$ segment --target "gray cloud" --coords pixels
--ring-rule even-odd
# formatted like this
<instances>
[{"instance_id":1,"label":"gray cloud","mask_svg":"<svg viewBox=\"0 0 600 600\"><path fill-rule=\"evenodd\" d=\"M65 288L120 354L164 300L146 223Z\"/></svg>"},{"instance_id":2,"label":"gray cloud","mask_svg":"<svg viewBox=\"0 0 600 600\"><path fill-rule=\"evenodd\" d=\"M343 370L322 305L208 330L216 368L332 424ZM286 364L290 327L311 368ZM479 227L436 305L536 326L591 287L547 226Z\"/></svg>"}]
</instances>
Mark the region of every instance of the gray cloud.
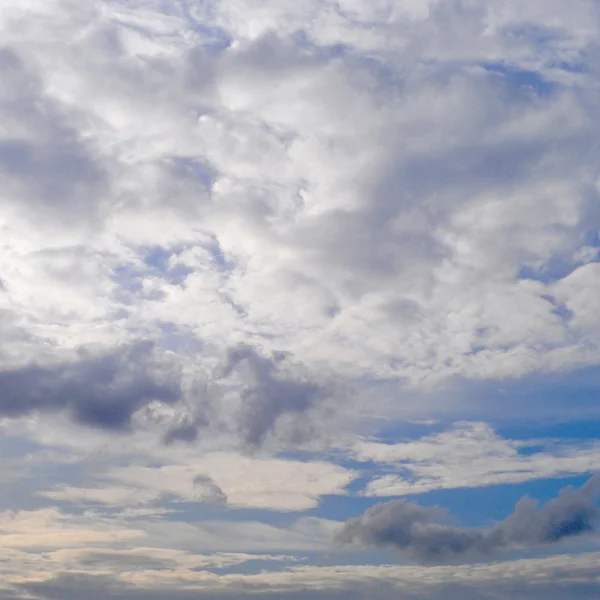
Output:
<instances>
[{"instance_id":1,"label":"gray cloud","mask_svg":"<svg viewBox=\"0 0 600 600\"><path fill-rule=\"evenodd\" d=\"M312 427L302 428L303 419L320 399L325 398L325 387L309 380L306 375L298 375L297 365L291 365L286 353L276 352L268 358L247 345L230 349L223 364L212 376L203 374L193 381L186 393L183 388L178 359L161 357L150 342L141 342L98 353L80 350L78 360L47 365L32 363L15 368L0 370L0 416L18 417L34 412L51 412L66 411L77 423L112 430L125 430L130 427L133 414L153 401L176 404L186 396L187 408L192 413L167 429L162 438L164 445L196 442L201 431L231 431L248 450L261 446L276 429L282 416L292 413L298 418L286 434L293 443L302 442ZM240 404L236 411L222 400L232 390L239 394Z\"/></svg>"},{"instance_id":2,"label":"gray cloud","mask_svg":"<svg viewBox=\"0 0 600 600\"><path fill-rule=\"evenodd\" d=\"M323 405L331 391L328 385L307 373L301 364L294 363L287 352L275 351L265 356L257 349L247 345L239 345L228 349L223 359L213 374L194 382L194 387L190 394L191 401L188 407L191 413L180 422L170 427L162 437L163 444L192 443L196 441L203 430L231 432L247 450L251 451L264 445L272 434L293 445L301 444L318 435L312 417L311 411ZM239 405L234 407L223 399L232 392L239 400ZM292 420L283 422L285 416L293 416Z\"/></svg>"},{"instance_id":3,"label":"gray cloud","mask_svg":"<svg viewBox=\"0 0 600 600\"><path fill-rule=\"evenodd\" d=\"M100 567L107 568L114 572L141 570L150 570L159 571L172 569L177 566L174 561L167 559L154 557L141 554L131 554L117 553L108 551L104 552L100 551L90 551L83 555L79 560L81 565L89 567Z\"/></svg>"},{"instance_id":4,"label":"gray cloud","mask_svg":"<svg viewBox=\"0 0 600 600\"><path fill-rule=\"evenodd\" d=\"M497 539L500 544L507 546L516 544L524 546L531 546L556 542L564 538L589 532L594 530L600 518L600 510L595 500L600 492L600 476L594 476L583 486L577 490L570 487L563 488L557 498L551 500L540 508L535 500L524 496L517 504L513 513L493 530L491 537Z\"/></svg>"},{"instance_id":5,"label":"gray cloud","mask_svg":"<svg viewBox=\"0 0 600 600\"><path fill-rule=\"evenodd\" d=\"M196 441L198 436L198 423L189 421L191 422L185 422L170 429L166 432L162 439L163 444L168 445L178 442L186 442L190 443Z\"/></svg>"},{"instance_id":6,"label":"gray cloud","mask_svg":"<svg viewBox=\"0 0 600 600\"><path fill-rule=\"evenodd\" d=\"M473 529L461 529L443 524L445 513L441 508L427 508L402 500L397 500L386 503L379 503L367 510L362 516L350 519L336 537L336 541L343 544L355 544L363 546L373 546L390 547L404 552L423 562L443 562L450 559L474 553L489 554L490 550L484 532Z\"/></svg>"},{"instance_id":7,"label":"gray cloud","mask_svg":"<svg viewBox=\"0 0 600 600\"><path fill-rule=\"evenodd\" d=\"M284 359L283 355L275 355L272 360L261 356L253 349L247 346L241 346L230 351L224 370L225 377L243 365L247 367L245 374L248 378L248 385L241 393L243 404L240 426L244 439L252 446L256 446L260 444L282 414L286 412L302 412L309 409L319 392L319 387L307 382L279 379L276 374L278 364Z\"/></svg>"},{"instance_id":8,"label":"gray cloud","mask_svg":"<svg viewBox=\"0 0 600 600\"><path fill-rule=\"evenodd\" d=\"M443 563L493 555L497 552L517 547L531 547L554 543L566 538L593 531L600 519L600 511L596 499L600 491L600 476L593 476L581 489L563 488L557 498L551 500L541 507L531 498L523 497L517 504L513 513L490 530L461 528L445 524L446 513L438 507L428 508L401 499L378 504L368 509L362 516L349 519L335 540L340 543L394 548L424 563Z\"/></svg>"},{"instance_id":9,"label":"gray cloud","mask_svg":"<svg viewBox=\"0 0 600 600\"><path fill-rule=\"evenodd\" d=\"M287 414L304 415L328 394L326 388L302 375L288 362L288 354L283 352L274 352L271 357L262 356L256 349L246 345L242 345L229 350L226 360L216 375L218 380L224 380L235 374L241 378L243 388L239 391L242 404L237 425L240 434L245 444L251 448L260 446L276 427L280 418ZM294 436L298 442L302 436L297 429Z\"/></svg>"},{"instance_id":10,"label":"gray cloud","mask_svg":"<svg viewBox=\"0 0 600 600\"><path fill-rule=\"evenodd\" d=\"M173 365L160 361L155 354L152 343L144 342L125 346L97 355L82 352L80 360L48 366L33 365L0 371L0 414L9 417L17 417L36 411L44 412L67 410L76 422L106 429L128 429L133 413L153 400L175 404L180 398L180 387L179 372Z\"/></svg>"},{"instance_id":11,"label":"gray cloud","mask_svg":"<svg viewBox=\"0 0 600 600\"><path fill-rule=\"evenodd\" d=\"M200 492L201 500L214 504L221 505L227 505L228 501L228 498L226 494L222 489L210 476L203 474L199 474L193 479L194 485L200 488Z\"/></svg>"},{"instance_id":12,"label":"gray cloud","mask_svg":"<svg viewBox=\"0 0 600 600\"><path fill-rule=\"evenodd\" d=\"M13 123L22 125L21 131L35 131L35 135L13 137L4 135L0 140L0 180L9 192L3 200L4 206L12 200L22 210L35 219L43 218L44 222L79 227L85 223L98 225L101 219L103 202L109 186L107 170L103 160L82 138L79 128L81 124L73 112L67 111L44 92L43 76L36 72L33 63L14 49L0 47L0 75L7 84L6 89L0 95L0 105L3 115Z\"/></svg>"}]
</instances>

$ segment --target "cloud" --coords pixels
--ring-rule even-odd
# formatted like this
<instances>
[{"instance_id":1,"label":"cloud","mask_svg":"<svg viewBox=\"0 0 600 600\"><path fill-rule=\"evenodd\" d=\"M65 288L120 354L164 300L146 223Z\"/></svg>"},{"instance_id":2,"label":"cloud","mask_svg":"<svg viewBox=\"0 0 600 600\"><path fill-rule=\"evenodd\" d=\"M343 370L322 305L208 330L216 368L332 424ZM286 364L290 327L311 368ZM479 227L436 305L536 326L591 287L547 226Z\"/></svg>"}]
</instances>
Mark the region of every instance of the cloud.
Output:
<instances>
[{"instance_id":1,"label":"cloud","mask_svg":"<svg viewBox=\"0 0 600 600\"><path fill-rule=\"evenodd\" d=\"M46 578L64 569L71 569L93 573L130 573L141 580L157 574L152 571L161 571L158 575L174 581L178 578L201 579L206 571L229 569L235 573L237 566L247 563L262 564L275 562L293 564L306 554L311 554L326 548L328 537L338 523L312 518L301 518L284 527L244 520L228 522L215 520L186 523L176 518L170 521L159 519L157 514L118 514L87 510L82 516L54 509L44 509L35 511L21 511L16 515L9 512L0 513L5 532L0 545L5 561L0 567L0 572L5 580ZM119 557L123 557L120 569L111 566Z\"/></svg>"},{"instance_id":2,"label":"cloud","mask_svg":"<svg viewBox=\"0 0 600 600\"><path fill-rule=\"evenodd\" d=\"M182 355L187 347L213 345L217 354L231 348L264 346L263 358L283 349L306 367L306 382L286 386L287 405L268 396L278 377L261 367L263 402L247 395L253 410L240 425L248 444L259 444L274 419L320 401L319 385L326 371L341 380L394 380L421 388L459 374L468 378L518 376L531 371L554 371L599 361L597 344L586 333L598 323L587 299L595 297L594 234L598 223L593 145L597 137L596 98L588 89L592 60L596 7L579 0L573 12L552 6L561 19L557 26L539 5L503 11L484 4L406 3L399 8L384 3L368 10L360 3L303 2L265 5L258 16L246 1L235 10L219 2L210 10L195 5L166 12L157 4L83 6L56 0L52 10L7 8L1 24L6 44L1 67L13 83L3 96L5 201L1 206L4 244L2 268L7 315L31 337L28 344L3 341L7 354L33 356L46 341L61 348L101 341L114 346L123 334L150 335ZM180 434L193 437L192 426Z\"/></svg>"},{"instance_id":3,"label":"cloud","mask_svg":"<svg viewBox=\"0 0 600 600\"><path fill-rule=\"evenodd\" d=\"M297 445L308 443L319 436L317 419L324 416L326 408L331 405L339 391L323 376L310 372L301 364L293 360L288 352L274 351L269 355L256 348L244 344L228 348L211 373L201 371L194 374L188 394L187 409L189 413L184 415L168 428L162 439L167 446L180 442L195 443L202 434L229 433L246 451L253 452L266 445L275 443Z\"/></svg>"},{"instance_id":4,"label":"cloud","mask_svg":"<svg viewBox=\"0 0 600 600\"><path fill-rule=\"evenodd\" d=\"M600 518L600 509L596 501L600 490L600 476L593 476L581 489L563 488L557 498L551 500L540 508L534 500L524 497L517 504L513 513L488 531L476 529L463 529L443 524L444 512L438 508L426 508L400 499L370 507L362 516L349 519L336 537L336 541L343 544L353 544L394 548L422 562L435 563L492 556L497 552L517 547L529 548L557 542L565 538L594 531Z\"/></svg>"},{"instance_id":5,"label":"cloud","mask_svg":"<svg viewBox=\"0 0 600 600\"><path fill-rule=\"evenodd\" d=\"M598 46L600 6L594 1L374 0L215 0L210 2L9 0L0 13L0 94L0 408L9 475L22 472L24 485L2 501L21 508L31 527L1 537L9 557L0 567L14 594L53 597L177 597L244 593L373 597L512 597L525 593L597 596L597 567L580 558L455 570L396 570L370 566L260 572L212 573L207 562L146 552L159 562L134 563L151 546L197 552L275 547L319 552L339 523L279 513L330 510L319 502L326 495L344 495L357 472L308 452L324 439L344 451L356 432L398 431L385 417L465 419L463 397L481 381L478 420L526 418L487 390L514 379L537 420L540 400L527 392L527 374L562 381L570 370L600 363L599 289ZM541 453L495 435L492 425L461 425L448 434L403 444L358 444L352 458L379 460L368 496L510 482L589 471L597 466L597 444L549 442ZM524 499L511 517L490 530L452 528L439 513L403 503L382 508L380 537L396 541L406 533L408 552L463 558L521 545L525 550L574 535L594 525L590 491L579 491L539 508ZM95 566L73 555L58 563L45 553L63 531L67 543L95 546ZM82 513L76 527L64 513L32 514L25 509L50 502ZM111 574L108 553L128 550L132 574ZM558 400L570 418L591 404L581 392ZM257 521L240 521L235 509L256 509ZM175 573L160 568L160 560L175 560Z\"/></svg>"},{"instance_id":6,"label":"cloud","mask_svg":"<svg viewBox=\"0 0 600 600\"><path fill-rule=\"evenodd\" d=\"M3 416L14 417L25 415L35 411L41 412L67 410L77 422L96 427L119 430L127 429L130 425L133 413L153 401L176 403L181 397L179 373L173 364L161 359L155 354L152 343L139 343L95 354L82 353L78 360L46 366L31 364L23 367L0 370L0 412Z\"/></svg>"},{"instance_id":7,"label":"cloud","mask_svg":"<svg viewBox=\"0 0 600 600\"><path fill-rule=\"evenodd\" d=\"M438 489L481 487L589 473L600 468L600 448L595 441L571 441L556 439L511 440L500 437L489 424L478 422L461 422L453 424L450 430L409 441L392 444L366 440L355 443L352 454L360 461L373 461L389 472L377 476L368 483L364 491L366 496L386 496L418 494Z\"/></svg>"},{"instance_id":8,"label":"cloud","mask_svg":"<svg viewBox=\"0 0 600 600\"><path fill-rule=\"evenodd\" d=\"M201 490L201 498L205 501L220 505L226 505L228 501L227 495L225 493L214 481L211 477L207 475L199 474L194 477L193 481L194 485L199 487Z\"/></svg>"},{"instance_id":9,"label":"cloud","mask_svg":"<svg viewBox=\"0 0 600 600\"><path fill-rule=\"evenodd\" d=\"M72 573L64 572L36 581L21 581L15 588L47 598L74 597L84 589L92 599L111 598L134 599L149 598L158 600L166 595L182 600L228 598L253 598L258 594L266 598L282 598L286 600L340 600L345 597L354 600L375 599L382 600L398 594L411 600L465 599L472 600L508 600L518 594L526 600L560 599L565 597L583 599L592 597L597 593L598 553L586 553L576 556L560 556L478 565L443 567L413 567L385 565L296 566L278 571L244 575L218 575L208 572L178 572L177 577L185 577L186 588L181 587L181 579L174 581L174 574L160 570L143 572L142 578L136 578L135 573L119 579L113 574Z\"/></svg>"},{"instance_id":10,"label":"cloud","mask_svg":"<svg viewBox=\"0 0 600 600\"><path fill-rule=\"evenodd\" d=\"M317 506L321 497L327 495L345 495L347 485L357 476L357 472L325 461L305 461L275 458L253 457L230 453L204 453L190 455L186 457L163 457L155 454L155 460L167 463L157 467L144 466L149 457L130 457L128 466L110 463L93 476L88 477L88 486L82 487L60 485L53 489L40 490L39 494L58 501L86 504L94 503L116 507L150 505L170 497L173 501L225 503L230 507L245 508L259 508L284 512L307 510Z\"/></svg>"},{"instance_id":11,"label":"cloud","mask_svg":"<svg viewBox=\"0 0 600 600\"><path fill-rule=\"evenodd\" d=\"M593 531L597 524L600 513L596 500L600 491L600 476L596 475L577 491L569 487L563 489L557 498L551 500L541 508L538 508L537 503L526 497L518 502L513 513L499 525L495 527L492 535L502 538L506 544L514 543L525 546L557 542L563 538Z\"/></svg>"},{"instance_id":12,"label":"cloud","mask_svg":"<svg viewBox=\"0 0 600 600\"><path fill-rule=\"evenodd\" d=\"M162 352L154 341L127 343L115 348L97 350L79 349L74 360L42 364L30 363L0 370L0 414L6 417L19 417L37 412L67 411L76 423L100 428L125 431L132 428L134 414L136 425L145 420L150 427L164 427L163 418L153 419L152 414L169 405L176 408L161 439L167 446L177 442L195 443L200 431L229 431L246 449L255 450L264 444L270 435L279 433L293 443L307 441L312 433L311 411L331 395L325 384L310 379L299 366L290 362L284 353L274 353L273 357L262 356L256 349L245 346L230 349L225 360L213 374L198 369L184 373L185 363L176 354ZM286 423L283 417L294 414L294 419ZM139 412L147 408L146 418Z\"/></svg>"},{"instance_id":13,"label":"cloud","mask_svg":"<svg viewBox=\"0 0 600 600\"><path fill-rule=\"evenodd\" d=\"M143 536L139 529L116 522L107 522L90 513L80 516L70 516L55 508L45 508L40 510L32 511L23 510L18 512L6 511L0 515L3 525L3 533L0 544L4 552L19 550L26 552L38 552L62 548L83 548L93 546L118 545Z\"/></svg>"},{"instance_id":14,"label":"cloud","mask_svg":"<svg viewBox=\"0 0 600 600\"><path fill-rule=\"evenodd\" d=\"M192 422L187 422L169 429L163 437L163 443L169 445L179 441L186 442L192 442L196 441L198 434L198 426Z\"/></svg>"},{"instance_id":15,"label":"cloud","mask_svg":"<svg viewBox=\"0 0 600 600\"><path fill-rule=\"evenodd\" d=\"M215 570L226 569L254 561L292 563L296 560L294 556L280 555L233 553L220 552L209 554L199 554L173 549L169 549L138 547L131 549L116 550L107 548L92 548L83 549L75 549L57 550L51 554L55 566L60 568L61 564L77 564L79 568L90 573L106 572L124 574L135 572L141 574L145 572L161 572L168 571L181 573L187 571Z\"/></svg>"},{"instance_id":16,"label":"cloud","mask_svg":"<svg viewBox=\"0 0 600 600\"><path fill-rule=\"evenodd\" d=\"M241 346L230 350L218 378L227 378L237 371L241 373L244 387L240 393L241 407L239 426L243 441L252 448L263 444L268 433L274 430L279 419L289 413L298 420L328 396L325 387L310 379L294 376L293 372L285 371L287 355L280 352L274 354L272 358L261 356L253 347ZM302 441L303 431L298 426L294 433L298 442Z\"/></svg>"}]
</instances>

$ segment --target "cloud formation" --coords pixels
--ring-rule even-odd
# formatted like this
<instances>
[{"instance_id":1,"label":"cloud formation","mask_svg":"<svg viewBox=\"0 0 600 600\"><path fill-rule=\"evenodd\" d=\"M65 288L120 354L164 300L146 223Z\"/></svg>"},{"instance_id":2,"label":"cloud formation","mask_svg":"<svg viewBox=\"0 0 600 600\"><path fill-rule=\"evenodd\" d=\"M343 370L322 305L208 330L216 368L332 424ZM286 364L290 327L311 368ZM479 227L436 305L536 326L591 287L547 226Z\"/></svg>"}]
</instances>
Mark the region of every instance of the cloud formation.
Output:
<instances>
[{"instance_id":1,"label":"cloud formation","mask_svg":"<svg viewBox=\"0 0 600 600\"><path fill-rule=\"evenodd\" d=\"M225 493L215 482L209 475L199 474L194 477L193 482L200 490L200 498L205 501L220 505L226 505L228 501L227 495Z\"/></svg>"},{"instance_id":2,"label":"cloud formation","mask_svg":"<svg viewBox=\"0 0 600 600\"><path fill-rule=\"evenodd\" d=\"M600 446L594 441L584 441L553 439L512 440L503 438L488 423L474 422L456 422L447 430L408 441L393 444L366 440L355 442L353 455L362 462L372 461L380 465L384 473L372 479L366 486L364 492L365 496L399 496L424 493L432 490L443 489L483 487L491 485L512 484L533 480L589 473L600 469Z\"/></svg>"},{"instance_id":3,"label":"cloud formation","mask_svg":"<svg viewBox=\"0 0 600 600\"><path fill-rule=\"evenodd\" d=\"M40 490L38 495L60 502L77 505L113 507L122 509L156 507L168 501L176 503L203 503L225 505L231 508L250 508L286 512L304 511L318 506L321 497L329 495L347 495L346 486L356 478L357 472L330 462L247 456L233 453L211 453L191 447L187 453L154 452L140 455L130 453L124 466L121 451L94 473L87 476L85 485L60 485ZM154 466L147 466L151 457Z\"/></svg>"},{"instance_id":4,"label":"cloud formation","mask_svg":"<svg viewBox=\"0 0 600 600\"><path fill-rule=\"evenodd\" d=\"M0 596L37 598L197 598L259 596L283 598L486 598L599 596L597 553L457 568L372 565L392 547L422 562L477 560L507 551L552 553L567 538L580 552L597 524L596 479L541 506L523 498L509 517L488 529L453 526L442 511L397 500L364 511L375 496L412 494L440 488L467 499L471 487L594 472L600 463L598 441L552 439L528 446L496 434L498 424L550 416L547 399L532 377L556 394L554 418L597 417L600 358L600 168L598 164L600 3L593 0L198 0L4 0L0 14L0 515ZM411 440L401 434L406 419L455 422L450 431ZM346 552L316 557L339 527L343 541L372 544L345 566ZM585 384L579 368L596 370Z\"/></svg>"},{"instance_id":5,"label":"cloud formation","mask_svg":"<svg viewBox=\"0 0 600 600\"><path fill-rule=\"evenodd\" d=\"M277 351L268 354L256 348L243 344L228 348L212 372L196 371L191 378L186 397L186 410L167 430L162 438L163 444L170 445L183 442L194 443L204 434L229 434L245 451L253 452L274 440L282 444L301 445L311 441L316 435L315 420L335 398L337 392L336 387L320 375L309 373L304 366L292 360L289 353Z\"/></svg>"},{"instance_id":6,"label":"cloud formation","mask_svg":"<svg viewBox=\"0 0 600 600\"><path fill-rule=\"evenodd\" d=\"M172 553L159 558L178 562L177 577L186 583L185 589L174 583L172 573L163 569L140 571L118 578L111 572L95 573L84 567L77 574L64 571L37 581L20 582L12 588L16 598L31 592L43 598L64 598L84 591L93 599L115 598L160 600L164 595L183 600L215 600L219 598L253 598L258 594L265 598L288 598L292 600L339 600L343 598L384 600L392 595L400 595L413 600L481 600L509 600L517 594L527 600L560 600L566 596L583 600L594 596L598 590L598 553L587 553L577 556L562 556L478 565L443 567L363 566L335 566L329 567L297 566L277 571L246 575L224 575L219 578L207 571L181 570L182 557ZM227 562L227 556L214 559ZM203 557L204 562L210 564L210 557ZM277 560L277 556L266 559Z\"/></svg>"},{"instance_id":7,"label":"cloud formation","mask_svg":"<svg viewBox=\"0 0 600 600\"><path fill-rule=\"evenodd\" d=\"M30 365L0 371L0 414L9 417L26 415L35 411L43 412L66 410L79 423L107 429L125 429L130 426L133 413L153 401L158 401L170 404L177 402L181 398L180 375L176 365L155 355L152 343L139 343L96 354L81 353L77 360L46 366Z\"/></svg>"},{"instance_id":8,"label":"cloud formation","mask_svg":"<svg viewBox=\"0 0 600 600\"><path fill-rule=\"evenodd\" d=\"M427 508L402 500L378 504L370 508L361 516L349 519L336 537L336 541L342 544L353 544L394 548L424 563L437 563L493 556L497 552L517 547L529 548L557 542L565 538L591 532L596 528L600 518L600 508L596 502L600 491L600 476L593 476L581 489L564 488L557 498L551 500L540 508L535 500L525 497L518 502L513 513L488 531L477 529L463 529L444 524L445 512L438 508Z\"/></svg>"},{"instance_id":9,"label":"cloud formation","mask_svg":"<svg viewBox=\"0 0 600 600\"><path fill-rule=\"evenodd\" d=\"M597 138L596 97L590 90L596 39L588 24L597 22L597 6L582 0L569 13L553 2L560 27L536 1L525 10L510 0L503 11L483 2L461 3L415 2L369 10L362 2L267 3L257 18L246 1L235 10L218 1L209 9L193 2L166 10L150 0L132 5L111 1L87 6L56 0L49 11L36 4L26 11L11 2L0 24L6 41L0 66L9 85L0 99L5 122L0 161L5 196L0 207L3 239L2 271L5 330L4 352L14 359L35 357L45 342L63 348L101 342L112 347L126 338L149 336L182 356L189 348L213 347L201 360L207 369L215 356L237 346L289 352L308 369L306 387L285 390L295 407L319 401L318 386L325 370L344 380L391 380L421 389L451 377L494 378L598 363L597 317L590 307L597 291L597 173L593 149ZM257 417L246 416L241 428L249 445L264 440L269 410L278 415L282 400L257 403L247 394Z\"/></svg>"},{"instance_id":10,"label":"cloud formation","mask_svg":"<svg viewBox=\"0 0 600 600\"><path fill-rule=\"evenodd\" d=\"M275 353L272 358L262 356L254 349L248 346L242 346L229 350L226 361L218 375L218 379L230 377L234 372L241 372L243 388L240 393L241 409L239 421L239 428L243 440L249 447L257 447L263 443L268 433L275 428L279 419L285 415L290 415L295 419L300 419L328 395L326 388L315 381L285 371L287 355L281 352ZM298 425L292 433L298 442L302 441L303 430Z\"/></svg>"},{"instance_id":11,"label":"cloud formation","mask_svg":"<svg viewBox=\"0 0 600 600\"><path fill-rule=\"evenodd\" d=\"M185 374L180 360L171 353L161 352L152 341L124 344L116 348L88 350L81 347L73 359L43 364L30 363L0 370L0 415L13 418L35 413L65 411L78 423L95 427L124 431L131 428L133 414L155 403L174 406L181 416L178 422L169 426L162 439L168 445L178 442L194 443L202 429L213 432L225 428L249 450L261 447L269 435L275 432L282 416L293 414L297 419L289 423L287 435L299 444L310 429L310 411L329 394L326 386L297 373L299 367L288 362L286 353L274 353L272 357L262 356L256 349L246 346L230 348L225 359L213 374L198 370Z\"/></svg>"}]
</instances>

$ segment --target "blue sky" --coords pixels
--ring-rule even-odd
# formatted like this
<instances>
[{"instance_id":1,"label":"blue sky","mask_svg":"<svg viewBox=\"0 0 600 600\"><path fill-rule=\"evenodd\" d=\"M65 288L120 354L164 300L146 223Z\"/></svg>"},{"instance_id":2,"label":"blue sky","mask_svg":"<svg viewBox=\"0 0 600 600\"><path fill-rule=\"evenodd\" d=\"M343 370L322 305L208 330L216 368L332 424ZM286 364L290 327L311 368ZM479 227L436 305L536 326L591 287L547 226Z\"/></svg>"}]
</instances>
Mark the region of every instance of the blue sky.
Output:
<instances>
[{"instance_id":1,"label":"blue sky","mask_svg":"<svg viewBox=\"0 0 600 600\"><path fill-rule=\"evenodd\" d=\"M595 0L335 0L131 0L10 0L0 13L0 527L0 600L273 599L529 600L597 597L600 592L600 408L600 198L598 64L600 8Z\"/></svg>"}]
</instances>

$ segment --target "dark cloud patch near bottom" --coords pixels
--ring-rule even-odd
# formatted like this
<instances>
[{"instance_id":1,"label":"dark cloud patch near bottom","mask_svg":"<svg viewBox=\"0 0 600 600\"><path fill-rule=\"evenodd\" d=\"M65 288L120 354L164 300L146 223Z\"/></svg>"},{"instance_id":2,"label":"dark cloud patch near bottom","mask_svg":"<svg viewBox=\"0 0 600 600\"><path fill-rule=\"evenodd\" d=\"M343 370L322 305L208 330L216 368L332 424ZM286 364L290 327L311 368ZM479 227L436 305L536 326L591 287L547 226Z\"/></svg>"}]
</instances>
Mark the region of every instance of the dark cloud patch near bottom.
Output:
<instances>
[{"instance_id":1,"label":"dark cloud patch near bottom","mask_svg":"<svg viewBox=\"0 0 600 600\"><path fill-rule=\"evenodd\" d=\"M99 354L81 352L77 361L46 366L32 364L16 369L0 371L0 415L6 417L19 417L35 412L54 412L66 410L76 422L90 426L112 430L125 430L129 428L133 413L154 400L172 404L181 398L180 372L174 365L158 358L151 342L142 342L124 346Z\"/></svg>"},{"instance_id":2,"label":"dark cloud patch near bottom","mask_svg":"<svg viewBox=\"0 0 600 600\"><path fill-rule=\"evenodd\" d=\"M569 486L561 490L558 497L551 500L541 507L531 498L523 497L517 504L513 513L490 530L460 528L445 524L445 511L436 507L428 508L403 500L396 500L370 507L362 516L349 519L336 537L336 542L345 545L373 546L393 548L425 564L461 562L466 560L492 556L501 551L513 548L528 548L555 543L563 539L594 531L600 521L600 510L597 501L600 490L600 476L594 476L578 490Z\"/></svg>"}]
</instances>

